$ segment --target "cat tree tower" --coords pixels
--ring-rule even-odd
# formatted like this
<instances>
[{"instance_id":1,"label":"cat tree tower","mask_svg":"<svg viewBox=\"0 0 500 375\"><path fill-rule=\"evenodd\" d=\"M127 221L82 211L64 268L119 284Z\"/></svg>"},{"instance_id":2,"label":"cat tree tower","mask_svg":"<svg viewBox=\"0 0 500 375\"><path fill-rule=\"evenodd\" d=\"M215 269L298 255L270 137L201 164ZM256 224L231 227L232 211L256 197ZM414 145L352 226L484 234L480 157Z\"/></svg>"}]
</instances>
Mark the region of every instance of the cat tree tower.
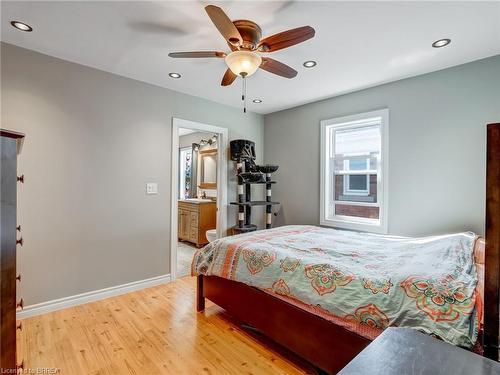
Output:
<instances>
[{"instance_id":1,"label":"cat tree tower","mask_svg":"<svg viewBox=\"0 0 500 375\"><path fill-rule=\"evenodd\" d=\"M236 161L236 170L238 185L237 191L238 197L237 202L232 202L229 204L238 206L238 216L237 225L233 228L233 234L237 234L249 232L257 230L257 226L251 223L251 214L253 206L266 206L266 229L272 228L272 206L280 203L271 201L272 194L271 189L276 182L271 180L271 174L275 172L279 167L275 165L256 165L255 160L256 156L255 151L255 143L247 140L234 140L230 142L231 160ZM266 185L266 201L252 201L251 196L251 186L254 184Z\"/></svg>"}]
</instances>

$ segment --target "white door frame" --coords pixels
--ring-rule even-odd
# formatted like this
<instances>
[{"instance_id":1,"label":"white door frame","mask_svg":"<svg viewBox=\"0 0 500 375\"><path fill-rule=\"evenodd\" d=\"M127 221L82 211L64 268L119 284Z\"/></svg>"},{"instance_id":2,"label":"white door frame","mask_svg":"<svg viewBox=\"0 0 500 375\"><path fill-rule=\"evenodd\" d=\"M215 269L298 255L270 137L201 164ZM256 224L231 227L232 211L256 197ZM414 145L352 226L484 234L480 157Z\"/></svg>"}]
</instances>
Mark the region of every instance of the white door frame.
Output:
<instances>
[{"instance_id":1,"label":"white door frame","mask_svg":"<svg viewBox=\"0 0 500 375\"><path fill-rule=\"evenodd\" d=\"M217 163L217 216L216 220L217 230L217 238L223 237L227 232L227 165L228 129L211 125L173 117L172 120L172 132L171 183L171 213L170 268L171 280L175 280L177 276L177 268L178 220L179 158L179 128L186 128L206 132L219 134L218 142Z\"/></svg>"}]
</instances>

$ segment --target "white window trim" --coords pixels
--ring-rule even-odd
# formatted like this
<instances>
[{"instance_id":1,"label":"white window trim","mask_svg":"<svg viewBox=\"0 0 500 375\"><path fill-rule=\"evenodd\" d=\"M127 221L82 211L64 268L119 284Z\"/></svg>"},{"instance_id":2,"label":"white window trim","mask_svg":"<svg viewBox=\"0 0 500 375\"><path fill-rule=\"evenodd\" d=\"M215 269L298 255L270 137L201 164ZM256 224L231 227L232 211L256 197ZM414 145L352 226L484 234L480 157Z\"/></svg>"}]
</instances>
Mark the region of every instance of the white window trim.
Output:
<instances>
[{"instance_id":1,"label":"white window trim","mask_svg":"<svg viewBox=\"0 0 500 375\"><path fill-rule=\"evenodd\" d=\"M386 234L388 231L388 167L389 145L388 132L389 134L389 108L347 116L323 120L319 123L321 131L320 136L321 141L320 150L320 225L340 228ZM357 127L360 121L379 117L382 119L380 128L381 136L380 173L377 173L377 205L380 207L379 212L379 219L356 218L352 217L338 215L333 218L328 218L328 204L333 204L337 203L332 199L330 200L326 197L334 197L331 185L324 182L330 177L330 153L329 146L330 142L327 142L327 132L330 127L340 126L345 127L351 123ZM356 171L356 174L364 174L363 171ZM346 202L351 205L354 202ZM368 206L368 204L361 204Z\"/></svg>"}]
</instances>

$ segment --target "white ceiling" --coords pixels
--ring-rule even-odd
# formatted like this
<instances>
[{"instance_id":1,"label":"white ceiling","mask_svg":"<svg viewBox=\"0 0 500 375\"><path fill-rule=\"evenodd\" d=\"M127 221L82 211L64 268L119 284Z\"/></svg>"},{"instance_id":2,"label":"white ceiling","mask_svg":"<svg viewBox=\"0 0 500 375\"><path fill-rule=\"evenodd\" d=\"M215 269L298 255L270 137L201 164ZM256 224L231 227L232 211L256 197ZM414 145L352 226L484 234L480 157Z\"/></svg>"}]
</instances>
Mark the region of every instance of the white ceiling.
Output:
<instances>
[{"instance_id":1,"label":"white ceiling","mask_svg":"<svg viewBox=\"0 0 500 375\"><path fill-rule=\"evenodd\" d=\"M500 54L500 2L304 2L298 1L208 2L200 1L174 2L170 1L158 2L56 2L1 2L1 40L26 48L121 75L233 106L240 107L241 82L237 81L230 87L221 87L220 83L225 67L223 59L172 59L167 56L169 52L197 50L229 50L224 41L204 11L204 6L210 3L222 6L231 19L248 18L262 26L264 36L299 26L310 25L316 29L316 37L299 45L273 53L272 57L290 65L300 73L291 81L260 70L247 80L249 99L259 98L264 102L260 104L249 103L249 110L260 113L268 113L390 81L437 70L494 55ZM11 27L9 23L13 19L29 23L35 30L31 33L21 32ZM452 45L441 49L431 49L431 42L441 38L452 38ZM311 59L319 61L317 67L308 70L301 63ZM168 76L169 71L182 73L182 79L173 79Z\"/></svg>"}]
</instances>

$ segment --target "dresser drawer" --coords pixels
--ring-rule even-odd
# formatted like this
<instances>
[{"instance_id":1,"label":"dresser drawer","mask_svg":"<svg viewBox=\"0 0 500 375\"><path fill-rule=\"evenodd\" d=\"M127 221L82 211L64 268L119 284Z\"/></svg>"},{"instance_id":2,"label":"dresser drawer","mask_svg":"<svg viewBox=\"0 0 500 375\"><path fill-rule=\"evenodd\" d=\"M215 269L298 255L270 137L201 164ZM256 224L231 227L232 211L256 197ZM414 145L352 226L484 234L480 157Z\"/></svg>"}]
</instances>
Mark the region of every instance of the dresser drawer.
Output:
<instances>
[{"instance_id":1,"label":"dresser drawer","mask_svg":"<svg viewBox=\"0 0 500 375\"><path fill-rule=\"evenodd\" d=\"M191 227L189 238L191 242L198 243L198 228L196 227Z\"/></svg>"},{"instance_id":2,"label":"dresser drawer","mask_svg":"<svg viewBox=\"0 0 500 375\"><path fill-rule=\"evenodd\" d=\"M198 216L199 218L198 212L190 212L190 216L191 226L198 227Z\"/></svg>"},{"instance_id":3,"label":"dresser drawer","mask_svg":"<svg viewBox=\"0 0 500 375\"><path fill-rule=\"evenodd\" d=\"M199 205L194 203L184 202L180 201L179 203L178 201L178 207L181 209L188 211L190 211L197 214L199 210Z\"/></svg>"}]
</instances>

